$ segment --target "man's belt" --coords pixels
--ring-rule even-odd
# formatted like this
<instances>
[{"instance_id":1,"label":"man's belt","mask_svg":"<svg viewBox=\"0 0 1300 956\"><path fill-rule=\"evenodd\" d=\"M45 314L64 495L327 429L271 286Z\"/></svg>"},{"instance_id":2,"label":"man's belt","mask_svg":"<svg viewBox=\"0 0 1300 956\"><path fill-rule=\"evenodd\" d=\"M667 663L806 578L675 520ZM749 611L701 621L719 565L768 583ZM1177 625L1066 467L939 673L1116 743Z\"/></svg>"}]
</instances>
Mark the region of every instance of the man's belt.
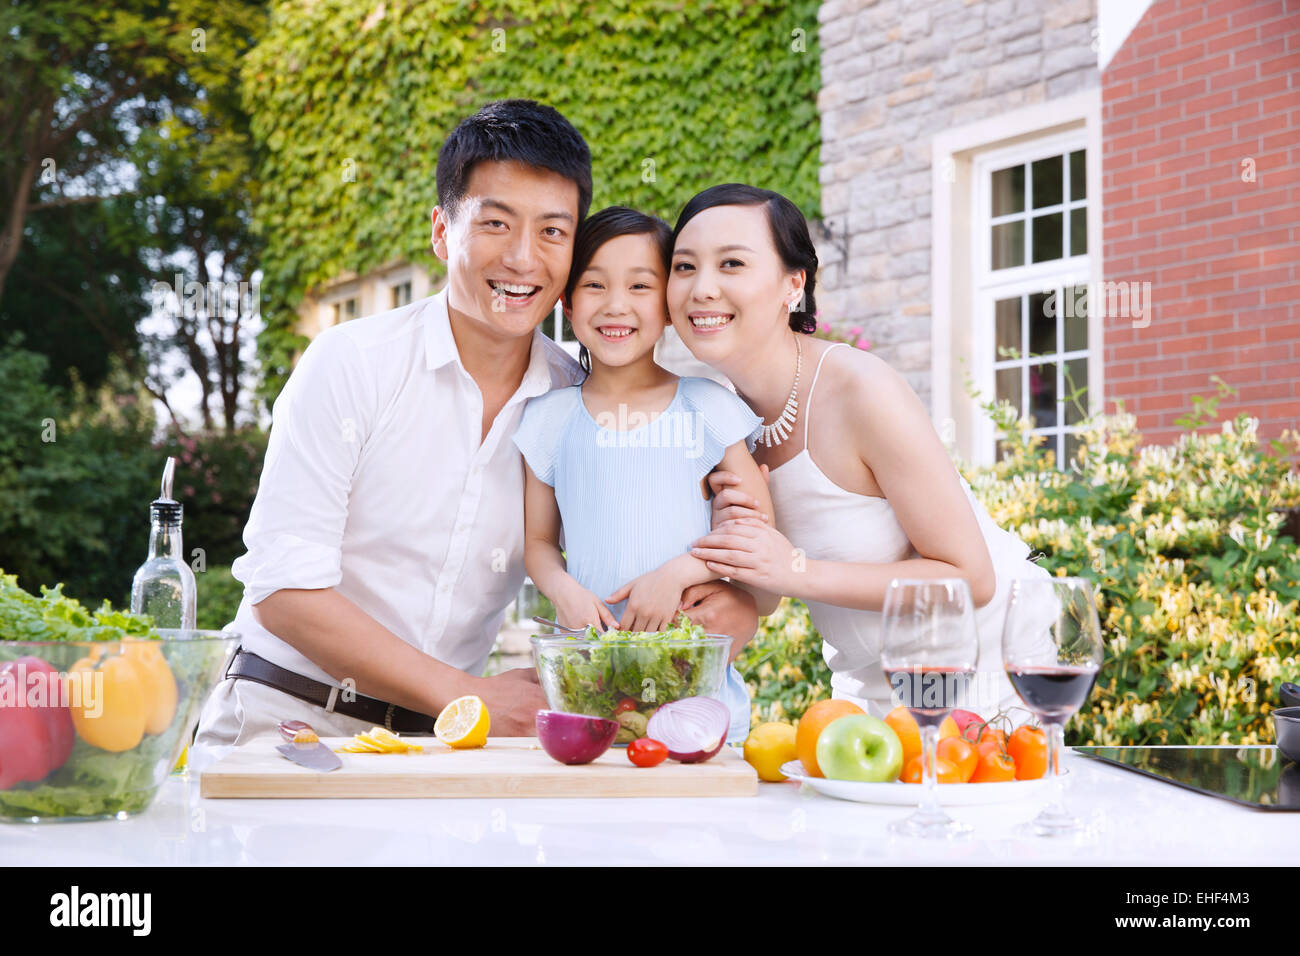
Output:
<instances>
[{"instance_id":1,"label":"man's belt","mask_svg":"<svg viewBox=\"0 0 1300 956\"><path fill-rule=\"evenodd\" d=\"M225 672L225 678L248 680L262 684L322 708L328 713L336 713L380 726L397 733L433 734L434 717L323 683L278 666L241 647L236 650Z\"/></svg>"}]
</instances>

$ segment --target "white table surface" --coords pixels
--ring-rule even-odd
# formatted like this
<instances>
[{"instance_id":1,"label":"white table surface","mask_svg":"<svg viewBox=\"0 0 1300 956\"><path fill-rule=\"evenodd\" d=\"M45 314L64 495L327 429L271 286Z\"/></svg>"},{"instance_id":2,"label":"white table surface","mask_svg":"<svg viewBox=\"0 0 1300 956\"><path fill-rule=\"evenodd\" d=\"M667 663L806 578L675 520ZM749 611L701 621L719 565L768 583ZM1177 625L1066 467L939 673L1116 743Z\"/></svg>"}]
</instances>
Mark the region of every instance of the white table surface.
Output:
<instances>
[{"instance_id":1,"label":"white table surface","mask_svg":"<svg viewBox=\"0 0 1300 956\"><path fill-rule=\"evenodd\" d=\"M698 799L506 799L278 800L200 799L197 776L171 778L148 811L126 821L0 825L0 859L7 865L356 865L937 864L1155 864L1159 865L1286 864L1300 856L1300 814L1251 809L1168 785L1071 753L1066 755L1071 809L1089 824L1085 834L1065 840L1016 836L1011 830L1041 810L1042 799L948 811L976 829L969 840L936 843L890 835L885 824L910 812L907 808L850 803L820 796L792 782L760 785L757 797Z\"/></svg>"}]
</instances>

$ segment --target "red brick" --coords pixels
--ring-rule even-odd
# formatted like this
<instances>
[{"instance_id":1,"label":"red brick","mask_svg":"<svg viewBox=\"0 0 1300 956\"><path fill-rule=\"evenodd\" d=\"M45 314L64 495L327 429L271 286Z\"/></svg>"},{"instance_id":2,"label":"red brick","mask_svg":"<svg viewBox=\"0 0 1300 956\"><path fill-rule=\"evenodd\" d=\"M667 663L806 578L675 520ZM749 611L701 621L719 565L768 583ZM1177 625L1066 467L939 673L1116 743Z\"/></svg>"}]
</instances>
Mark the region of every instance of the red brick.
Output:
<instances>
[{"instance_id":1,"label":"red brick","mask_svg":"<svg viewBox=\"0 0 1300 956\"><path fill-rule=\"evenodd\" d=\"M1196 26L1186 28L1179 33L1178 41L1184 43L1194 43L1220 36L1227 32L1230 27L1229 19L1226 16L1207 21Z\"/></svg>"},{"instance_id":2,"label":"red brick","mask_svg":"<svg viewBox=\"0 0 1300 956\"><path fill-rule=\"evenodd\" d=\"M1275 76L1238 87L1235 92L1239 102L1248 99L1257 99L1288 91L1289 87L1287 76Z\"/></svg>"},{"instance_id":3,"label":"red brick","mask_svg":"<svg viewBox=\"0 0 1300 956\"><path fill-rule=\"evenodd\" d=\"M1289 243L1288 229L1275 230L1255 232L1239 235L1237 239L1237 246L1238 250L1253 249L1258 249L1271 246L1283 246ZM1289 258L1284 258L1280 261L1293 265L1299 254L1295 249L1291 249ZM1287 249L1283 248L1276 251L1285 255ZM1300 210L1295 214L1300 217Z\"/></svg>"},{"instance_id":4,"label":"red brick","mask_svg":"<svg viewBox=\"0 0 1300 956\"><path fill-rule=\"evenodd\" d=\"M1180 37L1179 45L1157 56L1157 67L1162 69L1179 65L1202 58L1205 51L1204 45L1188 40L1184 37Z\"/></svg>"},{"instance_id":5,"label":"red brick","mask_svg":"<svg viewBox=\"0 0 1300 956\"><path fill-rule=\"evenodd\" d=\"M1289 92L1282 95L1261 100L1261 113L1268 117L1274 117L1279 121L1278 129L1287 132L1294 142L1295 131L1287 128L1285 116L1286 112L1298 104L1300 100L1295 94Z\"/></svg>"},{"instance_id":6,"label":"red brick","mask_svg":"<svg viewBox=\"0 0 1300 956\"><path fill-rule=\"evenodd\" d=\"M1159 165L1160 175L1168 175L1194 169L1203 169L1207 163L1207 155L1201 151L1190 152L1180 151L1180 155L1163 161Z\"/></svg>"},{"instance_id":7,"label":"red brick","mask_svg":"<svg viewBox=\"0 0 1300 956\"><path fill-rule=\"evenodd\" d=\"M1262 338L1258 330L1239 330L1211 336L1211 348L1216 350L1244 348L1259 344Z\"/></svg>"},{"instance_id":8,"label":"red brick","mask_svg":"<svg viewBox=\"0 0 1300 956\"><path fill-rule=\"evenodd\" d=\"M1203 243L1185 246L1182 251L1182 259L1192 261L1230 255L1235 249L1235 240L1230 237L1217 238Z\"/></svg>"},{"instance_id":9,"label":"red brick","mask_svg":"<svg viewBox=\"0 0 1300 956\"><path fill-rule=\"evenodd\" d=\"M1288 245L1284 247L1264 250L1260 252L1260 265L1264 267L1276 265L1285 265L1294 266L1297 255L1296 250ZM1239 247L1243 241L1238 239Z\"/></svg>"},{"instance_id":10,"label":"red brick","mask_svg":"<svg viewBox=\"0 0 1300 956\"><path fill-rule=\"evenodd\" d=\"M1177 154L1183 154L1184 150L1177 138L1162 138L1154 144L1141 149L1137 149L1134 155L1137 162L1146 162ZM1162 166L1162 172L1166 168Z\"/></svg>"},{"instance_id":11,"label":"red brick","mask_svg":"<svg viewBox=\"0 0 1300 956\"><path fill-rule=\"evenodd\" d=\"M1205 201L1207 197L1207 190L1201 187L1164 194L1159 198L1159 205L1161 210L1189 207Z\"/></svg>"},{"instance_id":12,"label":"red brick","mask_svg":"<svg viewBox=\"0 0 1300 956\"><path fill-rule=\"evenodd\" d=\"M1204 58L1194 62L1188 63L1183 66L1181 73L1183 81L1209 75L1231 68L1231 57L1229 53L1225 52L1217 56Z\"/></svg>"},{"instance_id":13,"label":"red brick","mask_svg":"<svg viewBox=\"0 0 1300 956\"><path fill-rule=\"evenodd\" d=\"M1207 91L1234 90L1244 84L1250 83L1256 80L1258 75L1258 70L1254 63L1246 65L1240 65L1235 68L1210 75L1208 79Z\"/></svg>"},{"instance_id":14,"label":"red brick","mask_svg":"<svg viewBox=\"0 0 1300 956\"><path fill-rule=\"evenodd\" d=\"M1259 268L1259 252L1252 252L1233 256L1224 256L1203 264L1207 272L1212 275L1220 275L1226 273L1234 274Z\"/></svg>"},{"instance_id":15,"label":"red brick","mask_svg":"<svg viewBox=\"0 0 1300 956\"><path fill-rule=\"evenodd\" d=\"M1186 294L1190 296L1202 296L1235 291L1236 285L1232 276L1218 276L1186 284Z\"/></svg>"},{"instance_id":16,"label":"red brick","mask_svg":"<svg viewBox=\"0 0 1300 956\"><path fill-rule=\"evenodd\" d=\"M1135 197L1145 197L1174 191L1184 186L1183 175L1174 175L1156 179L1148 179L1135 183L1134 192Z\"/></svg>"},{"instance_id":17,"label":"red brick","mask_svg":"<svg viewBox=\"0 0 1300 956\"><path fill-rule=\"evenodd\" d=\"M1206 225L1197 224L1172 232L1162 238L1167 246L1175 246L1205 239L1207 235Z\"/></svg>"},{"instance_id":18,"label":"red brick","mask_svg":"<svg viewBox=\"0 0 1300 956\"><path fill-rule=\"evenodd\" d=\"M1144 78L1149 76L1155 71L1156 63L1154 56L1153 57L1136 58L1129 62L1118 66L1112 64L1107 71L1107 75L1110 81L1115 82L1131 79ZM1132 41L1132 35L1130 35L1130 44Z\"/></svg>"},{"instance_id":19,"label":"red brick","mask_svg":"<svg viewBox=\"0 0 1300 956\"><path fill-rule=\"evenodd\" d=\"M1219 314L1213 314L1183 322L1184 330L1189 333L1203 332L1208 333L1217 333L1233 330L1233 318Z\"/></svg>"},{"instance_id":20,"label":"red brick","mask_svg":"<svg viewBox=\"0 0 1300 956\"><path fill-rule=\"evenodd\" d=\"M1207 38L1207 53L1213 55L1225 50L1235 50L1253 43L1258 39L1259 31L1257 27L1249 27L1230 33L1225 33Z\"/></svg>"},{"instance_id":21,"label":"red brick","mask_svg":"<svg viewBox=\"0 0 1300 956\"><path fill-rule=\"evenodd\" d=\"M1217 351L1188 356L1186 363L1189 371L1210 369L1219 370L1223 365L1223 355Z\"/></svg>"},{"instance_id":22,"label":"red brick","mask_svg":"<svg viewBox=\"0 0 1300 956\"><path fill-rule=\"evenodd\" d=\"M1239 124L1235 134L1242 139L1262 136L1285 128L1285 121L1283 117L1275 115L1265 115L1256 120Z\"/></svg>"},{"instance_id":23,"label":"red brick","mask_svg":"<svg viewBox=\"0 0 1300 956\"><path fill-rule=\"evenodd\" d=\"M1113 182L1118 186L1153 179L1158 173L1158 165L1154 163L1147 163L1120 170L1113 175Z\"/></svg>"},{"instance_id":24,"label":"red brick","mask_svg":"<svg viewBox=\"0 0 1300 956\"><path fill-rule=\"evenodd\" d=\"M1185 396L1181 394L1164 394L1160 395L1146 395L1138 396L1138 407L1145 412L1156 411L1166 409L1180 409L1184 407L1185 401Z\"/></svg>"},{"instance_id":25,"label":"red brick","mask_svg":"<svg viewBox=\"0 0 1300 956\"><path fill-rule=\"evenodd\" d=\"M1270 31L1263 31L1263 38L1261 42L1247 45L1234 47L1232 51L1234 64L1253 64L1258 63L1262 66L1262 62L1275 58L1282 57L1285 53L1285 37L1279 36L1270 38Z\"/></svg>"},{"instance_id":26,"label":"red brick","mask_svg":"<svg viewBox=\"0 0 1300 956\"><path fill-rule=\"evenodd\" d=\"M1143 342L1143 343L1119 347L1114 350L1115 359L1126 359L1139 360L1149 358L1154 358L1158 356L1157 342ZM1130 323L1131 319L1122 319L1125 324Z\"/></svg>"},{"instance_id":27,"label":"red brick","mask_svg":"<svg viewBox=\"0 0 1300 956\"><path fill-rule=\"evenodd\" d=\"M1293 57L1282 56L1278 56L1271 59L1263 60L1258 63L1260 77L1271 75L1275 73L1283 73L1295 70L1295 61Z\"/></svg>"},{"instance_id":28,"label":"red brick","mask_svg":"<svg viewBox=\"0 0 1300 956\"><path fill-rule=\"evenodd\" d=\"M1289 265L1288 267L1240 273L1236 276L1239 289L1272 287L1287 283L1291 278ZM1300 285L1296 289L1300 292Z\"/></svg>"},{"instance_id":29,"label":"red brick","mask_svg":"<svg viewBox=\"0 0 1300 956\"><path fill-rule=\"evenodd\" d=\"M1167 356L1182 355L1186 353L1203 351L1208 348L1209 340L1208 336L1183 336L1164 339L1161 343L1161 356Z\"/></svg>"},{"instance_id":30,"label":"red brick","mask_svg":"<svg viewBox=\"0 0 1300 956\"><path fill-rule=\"evenodd\" d=\"M1162 140L1175 140L1188 134L1204 130L1206 125L1206 119L1204 115L1199 114L1173 122L1161 125L1156 132L1157 137ZM1151 131L1144 131L1148 136Z\"/></svg>"},{"instance_id":31,"label":"red brick","mask_svg":"<svg viewBox=\"0 0 1300 956\"><path fill-rule=\"evenodd\" d=\"M1230 89L1213 92L1204 97L1189 101L1184 104L1185 113L1189 116L1208 112L1215 109L1233 104L1235 99L1234 92Z\"/></svg>"},{"instance_id":32,"label":"red brick","mask_svg":"<svg viewBox=\"0 0 1300 956\"><path fill-rule=\"evenodd\" d=\"M1157 34L1165 34L1183 28L1187 28L1203 19L1205 12L1204 7L1198 3L1186 5L1184 9L1161 16L1155 23L1155 30Z\"/></svg>"},{"instance_id":33,"label":"red brick","mask_svg":"<svg viewBox=\"0 0 1300 956\"><path fill-rule=\"evenodd\" d=\"M1238 292L1230 295L1215 297L1209 301L1209 306L1212 311L1219 311L1233 313L1243 310L1258 308L1261 293L1256 289L1243 292Z\"/></svg>"},{"instance_id":34,"label":"red brick","mask_svg":"<svg viewBox=\"0 0 1300 956\"><path fill-rule=\"evenodd\" d=\"M1264 300L1266 305L1271 305L1282 302L1295 302L1300 301L1300 284L1296 284L1264 290Z\"/></svg>"},{"instance_id":35,"label":"red brick","mask_svg":"<svg viewBox=\"0 0 1300 956\"><path fill-rule=\"evenodd\" d=\"M1236 106L1213 112L1209 115L1208 124L1210 128L1217 128L1255 119L1260 113L1258 101L1250 101Z\"/></svg>"}]
</instances>

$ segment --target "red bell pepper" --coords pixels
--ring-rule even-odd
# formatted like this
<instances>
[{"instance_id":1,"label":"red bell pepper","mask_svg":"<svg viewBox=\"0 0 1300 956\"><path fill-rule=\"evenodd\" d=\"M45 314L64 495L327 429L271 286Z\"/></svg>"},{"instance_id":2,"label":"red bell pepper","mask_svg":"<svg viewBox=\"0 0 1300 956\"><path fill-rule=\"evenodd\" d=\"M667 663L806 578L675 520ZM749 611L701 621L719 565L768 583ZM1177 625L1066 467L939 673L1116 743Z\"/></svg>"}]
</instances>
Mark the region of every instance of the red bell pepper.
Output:
<instances>
[{"instance_id":1,"label":"red bell pepper","mask_svg":"<svg viewBox=\"0 0 1300 956\"><path fill-rule=\"evenodd\" d=\"M75 742L75 729L64 696L62 675L49 663L36 657L26 656L0 665L0 790L8 789L17 782L39 782L66 763Z\"/></svg>"}]
</instances>

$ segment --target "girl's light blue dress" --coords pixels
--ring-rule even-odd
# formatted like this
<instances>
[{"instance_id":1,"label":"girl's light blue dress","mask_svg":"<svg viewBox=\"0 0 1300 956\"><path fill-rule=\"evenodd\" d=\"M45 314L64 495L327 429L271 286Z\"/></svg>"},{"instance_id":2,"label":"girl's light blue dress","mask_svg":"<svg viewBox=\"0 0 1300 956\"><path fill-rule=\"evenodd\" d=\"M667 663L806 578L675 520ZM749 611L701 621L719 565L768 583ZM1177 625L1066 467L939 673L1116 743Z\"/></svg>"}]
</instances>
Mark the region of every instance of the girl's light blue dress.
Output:
<instances>
[{"instance_id":1,"label":"girl's light blue dress","mask_svg":"<svg viewBox=\"0 0 1300 956\"><path fill-rule=\"evenodd\" d=\"M556 489L568 573L602 600L626 583L689 551L691 544L711 530L711 502L703 496L702 479L719 463L727 447L742 440L752 453L763 423L730 389L703 377L682 377L670 406L648 423L624 412L597 423L581 399L581 385L556 389L529 401L513 439L537 478ZM749 692L735 665L729 665L721 697L733 714L728 741L744 739L751 725ZM616 619L622 617L625 601L610 607Z\"/></svg>"}]
</instances>

